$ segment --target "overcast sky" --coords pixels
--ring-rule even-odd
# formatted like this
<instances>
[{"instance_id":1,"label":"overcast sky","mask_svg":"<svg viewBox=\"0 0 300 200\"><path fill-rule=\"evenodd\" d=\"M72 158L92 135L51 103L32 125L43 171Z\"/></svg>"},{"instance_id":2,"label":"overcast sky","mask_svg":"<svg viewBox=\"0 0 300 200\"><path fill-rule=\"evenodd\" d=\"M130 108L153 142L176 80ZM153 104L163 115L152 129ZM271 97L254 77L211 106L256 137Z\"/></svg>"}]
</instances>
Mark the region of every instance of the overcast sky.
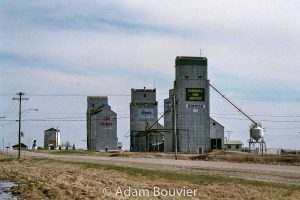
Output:
<instances>
[{"instance_id":1,"label":"overcast sky","mask_svg":"<svg viewBox=\"0 0 300 200\"><path fill-rule=\"evenodd\" d=\"M157 88L159 107L159 112L163 112L163 102L175 78L174 63L176 56L199 56L202 48L202 55L208 58L209 79L213 85L222 91L233 101L256 120L262 122L266 130L267 145L271 147L300 148L300 61L299 57L300 47L300 1L277 0L193 1L141 1L97 1L93 0L71 1L10 1L0 0L0 116L7 117L0 120L0 139L4 138L5 146L7 142L16 143L18 126L13 120L17 119L18 102L12 100L15 93L21 91L26 93L29 100L24 102L23 109L38 108L38 112L25 112L23 118L31 121L23 122L24 144L37 138L39 147L43 145L43 130L57 126L62 132L62 140L73 142L79 147L86 148L86 120L86 95L109 95L109 103L119 116L118 125L118 139L128 148L129 114L130 88ZM225 126L226 131L232 131L231 140L240 140L246 143L249 136L248 130L250 122L211 90L211 116Z\"/></svg>"}]
</instances>

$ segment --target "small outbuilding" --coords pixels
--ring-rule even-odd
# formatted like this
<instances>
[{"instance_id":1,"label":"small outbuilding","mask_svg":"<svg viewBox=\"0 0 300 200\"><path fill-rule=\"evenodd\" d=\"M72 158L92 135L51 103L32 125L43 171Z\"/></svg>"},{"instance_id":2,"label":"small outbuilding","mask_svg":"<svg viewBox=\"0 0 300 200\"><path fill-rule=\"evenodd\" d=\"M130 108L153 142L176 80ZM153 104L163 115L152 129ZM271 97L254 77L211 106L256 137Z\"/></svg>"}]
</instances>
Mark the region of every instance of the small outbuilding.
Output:
<instances>
[{"instance_id":1,"label":"small outbuilding","mask_svg":"<svg viewBox=\"0 0 300 200\"><path fill-rule=\"evenodd\" d=\"M25 144L21 143L21 150L24 150L22 151L27 150L28 150L28 148ZM19 150L19 144L14 145L12 146L13 150Z\"/></svg>"},{"instance_id":2,"label":"small outbuilding","mask_svg":"<svg viewBox=\"0 0 300 200\"><path fill-rule=\"evenodd\" d=\"M233 151L242 151L242 149L243 143L240 141L226 141L225 139L224 143L225 147L226 150Z\"/></svg>"},{"instance_id":3,"label":"small outbuilding","mask_svg":"<svg viewBox=\"0 0 300 200\"><path fill-rule=\"evenodd\" d=\"M215 120L211 118L210 119L210 139L211 149L223 149L225 148L224 143L224 126L219 123Z\"/></svg>"}]
</instances>

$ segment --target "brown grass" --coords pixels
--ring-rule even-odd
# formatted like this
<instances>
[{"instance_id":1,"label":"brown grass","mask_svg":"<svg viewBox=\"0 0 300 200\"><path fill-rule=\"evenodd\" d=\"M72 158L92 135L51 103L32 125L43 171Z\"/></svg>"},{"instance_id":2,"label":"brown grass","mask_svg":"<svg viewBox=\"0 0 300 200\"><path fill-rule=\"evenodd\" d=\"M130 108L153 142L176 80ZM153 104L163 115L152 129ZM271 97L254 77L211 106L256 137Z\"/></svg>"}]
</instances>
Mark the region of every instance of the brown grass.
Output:
<instances>
[{"instance_id":1,"label":"brown grass","mask_svg":"<svg viewBox=\"0 0 300 200\"><path fill-rule=\"evenodd\" d=\"M214 151L206 155L195 156L190 159L197 160L201 160L220 161L224 161L242 163L251 163L270 164L278 164L295 165L299 166L300 164L300 156L292 155L257 155L248 153L240 152L219 151Z\"/></svg>"},{"instance_id":2,"label":"brown grass","mask_svg":"<svg viewBox=\"0 0 300 200\"><path fill-rule=\"evenodd\" d=\"M186 187L187 188L198 189L196 199L289 199L293 200L298 198L300 194L300 190L299 186L281 184L277 184L216 176L212 176L199 173L184 173L168 171L150 170L136 168L85 163L58 161L46 159L28 159L21 162L12 160L6 161L0 165L0 179L12 180L18 183L18 186L11 189L14 194L18 194L26 199L154 199L154 197L140 197L122 198L114 196L106 197L102 192L104 187L110 187L114 192L118 186L125 188L130 186L134 188L147 188L151 190L154 186L169 189ZM186 199L186 197L179 197L175 199ZM161 199L174 199L172 198L158 198Z\"/></svg>"}]
</instances>

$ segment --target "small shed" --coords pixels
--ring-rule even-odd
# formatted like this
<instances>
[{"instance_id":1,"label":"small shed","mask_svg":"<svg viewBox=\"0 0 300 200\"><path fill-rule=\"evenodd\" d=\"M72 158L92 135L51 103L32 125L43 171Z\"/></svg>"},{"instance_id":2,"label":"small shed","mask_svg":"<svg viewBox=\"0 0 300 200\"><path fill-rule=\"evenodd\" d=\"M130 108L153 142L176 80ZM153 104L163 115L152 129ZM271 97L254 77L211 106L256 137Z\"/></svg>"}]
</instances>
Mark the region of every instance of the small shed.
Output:
<instances>
[{"instance_id":1,"label":"small shed","mask_svg":"<svg viewBox=\"0 0 300 200\"><path fill-rule=\"evenodd\" d=\"M28 148L25 144L21 143L21 150L28 150ZM13 150L19 150L19 145L17 144L12 146Z\"/></svg>"},{"instance_id":2,"label":"small shed","mask_svg":"<svg viewBox=\"0 0 300 200\"><path fill-rule=\"evenodd\" d=\"M210 119L210 139L211 149L223 149L225 148L224 143L224 126L219 123L215 120L211 118Z\"/></svg>"},{"instance_id":3,"label":"small shed","mask_svg":"<svg viewBox=\"0 0 300 200\"><path fill-rule=\"evenodd\" d=\"M225 147L226 150L233 151L242 151L243 142L239 141L226 141L225 139L224 143Z\"/></svg>"}]
</instances>

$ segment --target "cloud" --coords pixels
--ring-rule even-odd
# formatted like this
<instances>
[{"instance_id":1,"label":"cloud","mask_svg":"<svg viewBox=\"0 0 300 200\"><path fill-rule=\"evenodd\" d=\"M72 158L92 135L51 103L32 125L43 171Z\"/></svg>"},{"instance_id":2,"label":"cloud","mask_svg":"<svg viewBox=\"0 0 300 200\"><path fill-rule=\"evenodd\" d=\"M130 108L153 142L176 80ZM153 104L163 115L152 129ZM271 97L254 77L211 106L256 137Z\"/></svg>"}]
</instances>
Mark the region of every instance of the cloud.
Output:
<instances>
[{"instance_id":1,"label":"cloud","mask_svg":"<svg viewBox=\"0 0 300 200\"><path fill-rule=\"evenodd\" d=\"M296 53L299 49L299 40L297 36L300 30L298 25L299 14L295 8L297 2L285 3L267 1L263 3L256 1L239 3L229 0L225 6L218 2L200 4L196 1L191 1L189 5L181 1L174 3L166 2L128 1L121 3L102 1L81 1L68 7L66 2L19 4L9 9L17 11L6 14L7 22L12 21L17 23L5 23L8 30L3 46L10 51L27 56L38 56L44 59L53 60L76 69L92 69L113 66L133 71L142 69L149 70L157 70L157 73L172 74L171 69L175 55L197 55L200 48L204 48L205 54L213 65L213 70L221 71L225 75L232 74L245 77L250 76L265 79L299 83L294 73L287 72L297 70L298 61ZM273 74L267 77L263 74Z\"/></svg>"},{"instance_id":2,"label":"cloud","mask_svg":"<svg viewBox=\"0 0 300 200\"><path fill-rule=\"evenodd\" d=\"M94 94L129 93L131 88L152 87L155 78L158 89L163 93L167 93L174 79L174 61L177 55L199 56L200 47L208 59L209 78L213 84L231 96L242 95L248 97L274 98L279 94L283 97L297 97L300 92L298 86L300 82L298 76L300 72L298 54L300 50L300 15L298 8L300 3L296 1L278 1L274 0L260 1L199 1L193 0L188 2L184 1L96 1L92 0L70 1L57 1L27 1L23 3L12 1L1 2L0 15L0 37L0 93L10 94L22 90L29 93L69 93ZM80 101L66 104L85 110L85 98ZM117 107L119 99L114 99L112 104L120 110L126 110L127 100L123 100L122 106ZM253 110L258 112L263 104L256 104ZM121 130L127 130L125 122ZM268 108L266 112L270 112L273 108ZM219 106L223 103L212 103ZM42 106L41 100L37 103ZM231 122L226 125L230 128ZM294 110L289 106L289 111ZM281 108L277 112L283 112Z\"/></svg>"}]
</instances>

